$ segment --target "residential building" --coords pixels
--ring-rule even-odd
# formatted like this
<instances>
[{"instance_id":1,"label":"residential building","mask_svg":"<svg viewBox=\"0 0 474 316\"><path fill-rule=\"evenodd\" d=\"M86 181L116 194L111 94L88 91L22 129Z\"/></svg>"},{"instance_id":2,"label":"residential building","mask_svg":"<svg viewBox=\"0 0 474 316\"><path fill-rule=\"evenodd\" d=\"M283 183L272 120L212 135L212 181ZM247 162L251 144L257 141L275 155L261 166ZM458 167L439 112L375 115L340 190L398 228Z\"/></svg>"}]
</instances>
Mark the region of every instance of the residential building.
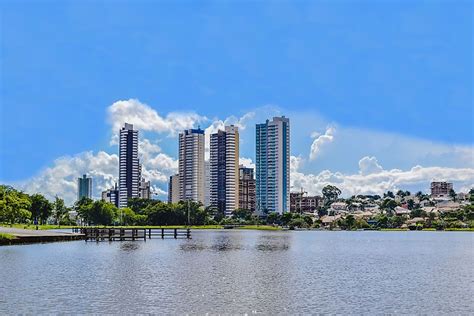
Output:
<instances>
[{"instance_id":1,"label":"residential building","mask_svg":"<svg viewBox=\"0 0 474 316\"><path fill-rule=\"evenodd\" d=\"M128 199L131 198L139 198L140 171L140 167L138 155L138 130L134 130L132 124L125 123L124 127L120 130L119 151L119 208L127 207Z\"/></svg>"},{"instance_id":2,"label":"residential building","mask_svg":"<svg viewBox=\"0 0 474 316\"><path fill-rule=\"evenodd\" d=\"M272 121L267 120L265 123L256 125L256 188L257 212L261 215L271 212L276 212L281 214L290 210L290 130L289 118L283 117L274 117Z\"/></svg>"},{"instance_id":3,"label":"residential building","mask_svg":"<svg viewBox=\"0 0 474 316\"><path fill-rule=\"evenodd\" d=\"M225 130L220 130L210 136L210 205L216 208L227 216L231 216L233 211L239 208L239 136L238 127L232 125L225 126Z\"/></svg>"},{"instance_id":4,"label":"residential building","mask_svg":"<svg viewBox=\"0 0 474 316\"><path fill-rule=\"evenodd\" d=\"M205 168L205 175L204 188L205 192L204 195L204 206L206 207L210 206L210 162L209 160L205 160L204 164Z\"/></svg>"},{"instance_id":5,"label":"residential building","mask_svg":"<svg viewBox=\"0 0 474 316\"><path fill-rule=\"evenodd\" d=\"M139 198L144 199L151 199L151 185L150 181L147 181L143 178L141 178L139 186Z\"/></svg>"},{"instance_id":6,"label":"residential building","mask_svg":"<svg viewBox=\"0 0 474 316\"><path fill-rule=\"evenodd\" d=\"M312 213L316 210L319 205L322 198L319 196L308 196L301 192L297 192L293 193L290 193L290 211L299 213L308 212Z\"/></svg>"},{"instance_id":7,"label":"residential building","mask_svg":"<svg viewBox=\"0 0 474 316\"><path fill-rule=\"evenodd\" d=\"M117 207L119 206L119 191L117 185L117 183L115 183L114 187L102 192L102 200L113 204Z\"/></svg>"},{"instance_id":8,"label":"residential building","mask_svg":"<svg viewBox=\"0 0 474 316\"><path fill-rule=\"evenodd\" d=\"M92 178L86 176L88 175L84 174L81 178L78 178L78 199L79 201L82 197L86 197L90 199L92 198Z\"/></svg>"},{"instance_id":9,"label":"residential building","mask_svg":"<svg viewBox=\"0 0 474 316\"><path fill-rule=\"evenodd\" d=\"M249 210L255 213L256 207L256 182L254 176L254 169L252 168L245 167L241 164L239 167L239 208Z\"/></svg>"},{"instance_id":10,"label":"residential building","mask_svg":"<svg viewBox=\"0 0 474 316\"><path fill-rule=\"evenodd\" d=\"M204 131L198 128L199 129L191 129L183 131L179 136L179 175L180 200L184 201L188 200L205 203L204 202L205 195L204 182L205 173L204 162L205 140Z\"/></svg>"},{"instance_id":11,"label":"residential building","mask_svg":"<svg viewBox=\"0 0 474 316\"><path fill-rule=\"evenodd\" d=\"M180 200L180 187L179 174L175 174L175 175L170 176L168 190L168 203L178 203Z\"/></svg>"},{"instance_id":12,"label":"residential building","mask_svg":"<svg viewBox=\"0 0 474 316\"><path fill-rule=\"evenodd\" d=\"M431 196L439 198L440 197L448 197L450 192L453 188L453 184L448 182L431 182Z\"/></svg>"}]
</instances>

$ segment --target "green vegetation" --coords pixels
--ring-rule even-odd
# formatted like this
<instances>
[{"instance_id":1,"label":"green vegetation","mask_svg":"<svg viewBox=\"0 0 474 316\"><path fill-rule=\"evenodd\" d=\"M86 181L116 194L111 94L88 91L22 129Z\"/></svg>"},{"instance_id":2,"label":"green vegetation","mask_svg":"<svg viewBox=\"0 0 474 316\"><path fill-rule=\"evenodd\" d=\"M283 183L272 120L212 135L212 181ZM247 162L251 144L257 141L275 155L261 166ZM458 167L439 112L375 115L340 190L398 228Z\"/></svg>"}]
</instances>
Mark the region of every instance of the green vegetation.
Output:
<instances>
[{"instance_id":1,"label":"green vegetation","mask_svg":"<svg viewBox=\"0 0 474 316\"><path fill-rule=\"evenodd\" d=\"M15 239L15 236L11 235L12 234L0 233L0 241L5 240L11 240Z\"/></svg>"},{"instance_id":2,"label":"green vegetation","mask_svg":"<svg viewBox=\"0 0 474 316\"><path fill-rule=\"evenodd\" d=\"M212 207L204 207L201 203L191 202L167 203L156 200L130 199L127 208L119 209L114 205L101 200L95 201L84 197L68 208L62 199L56 196L53 203L40 194L29 195L6 185L0 185L0 225L29 229L46 229L71 228L79 223L90 226L111 227L182 228L189 225L196 229L219 229L226 225L232 225L238 229L257 229L274 230L286 227L293 229L323 228L350 230L366 229L381 230L393 229L430 230L464 230L472 231L474 227L474 202L470 195L471 205L464 205L457 210L436 212L429 212L421 207L423 201L434 205L435 201L431 201L428 196L420 192L413 196L407 191L400 190L395 194L389 191L383 195L359 195L346 199L339 199L341 192L336 186L327 185L322 189L323 198L317 210L318 216L295 213L285 213L281 215L273 212L266 212L263 218L248 210L237 208L230 217ZM380 209L379 213L371 213L363 217L351 212L363 210L369 204ZM330 206L335 202L344 202L349 213L340 213ZM399 205L410 211L406 213L395 211ZM77 218L70 219L69 211L77 212ZM336 217L324 218L328 214Z\"/></svg>"},{"instance_id":3,"label":"green vegetation","mask_svg":"<svg viewBox=\"0 0 474 316\"><path fill-rule=\"evenodd\" d=\"M273 230L271 231L281 230L282 228L278 226L260 225L246 225L244 226L236 227L236 229L241 229L258 230Z\"/></svg>"}]
</instances>

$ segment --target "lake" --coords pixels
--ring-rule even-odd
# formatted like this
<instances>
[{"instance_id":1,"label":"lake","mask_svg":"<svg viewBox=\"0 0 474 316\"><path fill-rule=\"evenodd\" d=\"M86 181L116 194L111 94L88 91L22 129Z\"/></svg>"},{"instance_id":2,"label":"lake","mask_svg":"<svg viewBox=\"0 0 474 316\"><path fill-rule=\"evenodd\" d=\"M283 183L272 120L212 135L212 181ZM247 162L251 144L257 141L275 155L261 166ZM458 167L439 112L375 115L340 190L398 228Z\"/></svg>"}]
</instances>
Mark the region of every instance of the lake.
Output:
<instances>
[{"instance_id":1,"label":"lake","mask_svg":"<svg viewBox=\"0 0 474 316\"><path fill-rule=\"evenodd\" d=\"M192 230L192 240L157 239L131 242L89 242L81 241L0 247L0 314L73 313L104 313L121 314L144 313L179 314L187 313L290 314L298 313L381 314L474 314L474 234L469 232L348 232L292 231Z\"/></svg>"}]
</instances>

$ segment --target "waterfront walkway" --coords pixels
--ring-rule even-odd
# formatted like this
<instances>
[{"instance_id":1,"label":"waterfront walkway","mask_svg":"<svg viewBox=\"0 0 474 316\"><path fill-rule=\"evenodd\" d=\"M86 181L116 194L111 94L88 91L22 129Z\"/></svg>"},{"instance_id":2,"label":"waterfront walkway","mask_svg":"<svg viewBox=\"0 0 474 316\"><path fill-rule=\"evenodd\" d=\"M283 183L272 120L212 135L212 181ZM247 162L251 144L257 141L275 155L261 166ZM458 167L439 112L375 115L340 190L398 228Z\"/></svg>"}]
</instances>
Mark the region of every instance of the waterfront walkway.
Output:
<instances>
[{"instance_id":1,"label":"waterfront walkway","mask_svg":"<svg viewBox=\"0 0 474 316\"><path fill-rule=\"evenodd\" d=\"M12 240L4 242L8 244L28 243L49 242L58 241L62 241L79 240L84 239L84 234L77 233L61 232L49 230L35 230L15 228L5 227L0 227L0 233L10 234L17 238Z\"/></svg>"}]
</instances>

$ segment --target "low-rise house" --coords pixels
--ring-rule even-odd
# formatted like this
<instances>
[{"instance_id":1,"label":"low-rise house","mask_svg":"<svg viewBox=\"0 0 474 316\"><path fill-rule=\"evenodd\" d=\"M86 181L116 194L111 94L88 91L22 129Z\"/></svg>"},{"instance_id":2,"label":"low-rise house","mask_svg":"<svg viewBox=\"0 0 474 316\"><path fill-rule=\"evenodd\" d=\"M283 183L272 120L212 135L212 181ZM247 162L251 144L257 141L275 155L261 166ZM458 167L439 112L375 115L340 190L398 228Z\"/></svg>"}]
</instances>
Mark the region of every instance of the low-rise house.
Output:
<instances>
[{"instance_id":1,"label":"low-rise house","mask_svg":"<svg viewBox=\"0 0 474 316\"><path fill-rule=\"evenodd\" d=\"M353 213L355 218L360 219L360 218L364 219L368 219L373 217L375 215L371 212L367 211L357 211Z\"/></svg>"},{"instance_id":2,"label":"low-rise house","mask_svg":"<svg viewBox=\"0 0 474 316\"><path fill-rule=\"evenodd\" d=\"M334 211L335 214L340 213L347 210L347 204L344 202L333 202L330 207L330 211Z\"/></svg>"},{"instance_id":3,"label":"low-rise house","mask_svg":"<svg viewBox=\"0 0 474 316\"><path fill-rule=\"evenodd\" d=\"M436 208L440 211L445 212L455 211L458 210L462 207L461 203L448 200L442 200L444 201L440 201L436 204Z\"/></svg>"},{"instance_id":4,"label":"low-rise house","mask_svg":"<svg viewBox=\"0 0 474 316\"><path fill-rule=\"evenodd\" d=\"M395 207L394 211L395 215L400 216L405 215L409 215L411 211L406 208L401 207L397 206L398 207Z\"/></svg>"},{"instance_id":5,"label":"low-rise house","mask_svg":"<svg viewBox=\"0 0 474 316\"><path fill-rule=\"evenodd\" d=\"M341 215L329 216L331 215L328 215L321 217L321 221L323 226L329 226L336 221L341 218Z\"/></svg>"},{"instance_id":6,"label":"low-rise house","mask_svg":"<svg viewBox=\"0 0 474 316\"><path fill-rule=\"evenodd\" d=\"M415 218L407 220L406 223L408 225L410 225L420 223L424 223L425 221L425 219L421 217L415 217Z\"/></svg>"}]
</instances>

